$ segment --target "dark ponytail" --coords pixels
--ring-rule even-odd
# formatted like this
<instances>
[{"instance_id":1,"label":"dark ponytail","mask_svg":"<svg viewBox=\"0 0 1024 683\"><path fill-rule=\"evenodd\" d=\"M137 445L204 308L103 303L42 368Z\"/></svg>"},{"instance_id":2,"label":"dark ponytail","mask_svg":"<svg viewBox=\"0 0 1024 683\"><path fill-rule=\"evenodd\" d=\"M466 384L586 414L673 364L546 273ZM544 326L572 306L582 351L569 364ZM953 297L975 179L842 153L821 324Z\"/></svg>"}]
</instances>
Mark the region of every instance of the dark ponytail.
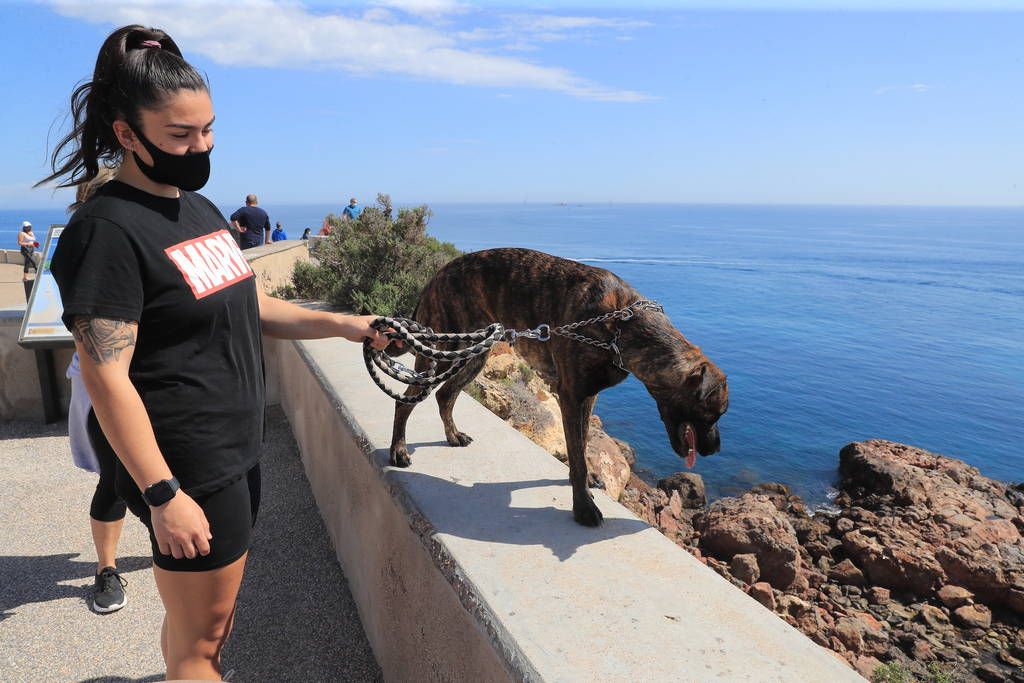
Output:
<instances>
[{"instance_id":1,"label":"dark ponytail","mask_svg":"<svg viewBox=\"0 0 1024 683\"><path fill-rule=\"evenodd\" d=\"M139 129L139 109L158 109L170 95L182 89L208 91L208 85L204 78L183 59L180 50L170 36L158 29L132 25L115 30L104 42L99 51L92 80L77 87L71 97L72 131L58 143L51 157L52 174L39 182L35 186L64 178L59 187L68 187L91 181L98 175L101 161L107 168L120 164L124 151L114 133L112 125L115 120L124 119L135 128Z\"/></svg>"}]
</instances>

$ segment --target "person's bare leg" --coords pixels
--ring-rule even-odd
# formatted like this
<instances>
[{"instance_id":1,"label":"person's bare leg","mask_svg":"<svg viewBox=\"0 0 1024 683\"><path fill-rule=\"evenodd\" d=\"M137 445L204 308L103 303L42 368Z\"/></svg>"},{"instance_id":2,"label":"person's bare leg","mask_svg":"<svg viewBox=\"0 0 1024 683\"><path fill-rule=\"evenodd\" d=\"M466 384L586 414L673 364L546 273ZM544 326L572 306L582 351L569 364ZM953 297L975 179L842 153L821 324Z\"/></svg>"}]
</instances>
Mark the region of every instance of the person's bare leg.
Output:
<instances>
[{"instance_id":1,"label":"person's bare leg","mask_svg":"<svg viewBox=\"0 0 1024 683\"><path fill-rule=\"evenodd\" d=\"M116 560L117 548L123 525L124 518L110 522L103 522L90 517L91 530L97 557L97 575L105 567L116 567Z\"/></svg>"},{"instance_id":2,"label":"person's bare leg","mask_svg":"<svg viewBox=\"0 0 1024 683\"><path fill-rule=\"evenodd\" d=\"M153 570L159 592L166 611L167 655L167 679L206 680L221 680L220 653L230 633L236 600L243 574L247 555L243 555L240 559L225 567L203 572L172 572L154 566Z\"/></svg>"},{"instance_id":3,"label":"person's bare leg","mask_svg":"<svg viewBox=\"0 0 1024 683\"><path fill-rule=\"evenodd\" d=\"M167 643L168 635L168 620L166 612L162 621L161 634L161 650L165 665L165 669L168 664L168 647Z\"/></svg>"}]
</instances>

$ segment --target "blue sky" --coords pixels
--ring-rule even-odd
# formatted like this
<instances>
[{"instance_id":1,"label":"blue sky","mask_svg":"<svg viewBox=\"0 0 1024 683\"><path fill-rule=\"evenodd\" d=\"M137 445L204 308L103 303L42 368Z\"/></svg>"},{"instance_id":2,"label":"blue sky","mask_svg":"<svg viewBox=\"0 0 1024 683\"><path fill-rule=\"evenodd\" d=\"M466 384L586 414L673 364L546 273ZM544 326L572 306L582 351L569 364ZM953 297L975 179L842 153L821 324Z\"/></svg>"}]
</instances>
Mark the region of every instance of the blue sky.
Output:
<instances>
[{"instance_id":1,"label":"blue sky","mask_svg":"<svg viewBox=\"0 0 1024 683\"><path fill-rule=\"evenodd\" d=\"M382 0L370 3L264 2L0 3L5 39L0 45L4 100L0 140L6 158L0 169L0 207L66 206L69 194L28 188L47 171L48 146L59 138L72 87L91 73L98 47L112 28L134 21L167 29L193 63L209 75L217 118L213 174L204 194L229 206L251 191L276 204L336 201L352 195L370 199L380 190L406 202L499 201L1024 205L1024 1L879 1L563 2L474 3L451 0Z\"/></svg>"}]
</instances>

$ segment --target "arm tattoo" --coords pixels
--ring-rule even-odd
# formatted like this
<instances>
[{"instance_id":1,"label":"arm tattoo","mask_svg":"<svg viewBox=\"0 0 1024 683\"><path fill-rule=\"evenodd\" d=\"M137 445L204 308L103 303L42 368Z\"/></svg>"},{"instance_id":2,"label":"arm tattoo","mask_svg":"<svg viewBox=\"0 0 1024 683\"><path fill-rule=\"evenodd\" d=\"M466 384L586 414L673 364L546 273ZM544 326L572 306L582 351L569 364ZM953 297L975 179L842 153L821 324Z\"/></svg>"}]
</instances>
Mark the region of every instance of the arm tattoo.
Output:
<instances>
[{"instance_id":1,"label":"arm tattoo","mask_svg":"<svg viewBox=\"0 0 1024 683\"><path fill-rule=\"evenodd\" d=\"M72 333L74 338L81 343L84 349L97 365L117 360L124 349L134 346L136 342L137 323L120 320L84 317L80 316L75 318Z\"/></svg>"}]
</instances>

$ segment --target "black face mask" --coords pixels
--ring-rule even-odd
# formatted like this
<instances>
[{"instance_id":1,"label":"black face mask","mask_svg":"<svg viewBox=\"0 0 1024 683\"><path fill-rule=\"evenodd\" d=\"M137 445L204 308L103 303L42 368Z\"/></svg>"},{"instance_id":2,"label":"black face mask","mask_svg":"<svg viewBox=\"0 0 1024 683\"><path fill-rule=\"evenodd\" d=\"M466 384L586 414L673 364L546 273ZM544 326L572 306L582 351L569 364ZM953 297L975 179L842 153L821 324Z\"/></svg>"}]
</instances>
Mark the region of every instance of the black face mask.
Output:
<instances>
[{"instance_id":1,"label":"black face mask","mask_svg":"<svg viewBox=\"0 0 1024 683\"><path fill-rule=\"evenodd\" d=\"M179 155L171 154L160 149L133 127L133 131L152 157L154 162L152 166L146 165L133 150L133 156L142 173L154 182L173 186L186 191L197 191L207 183L210 173L210 155L212 148L204 152Z\"/></svg>"}]
</instances>

